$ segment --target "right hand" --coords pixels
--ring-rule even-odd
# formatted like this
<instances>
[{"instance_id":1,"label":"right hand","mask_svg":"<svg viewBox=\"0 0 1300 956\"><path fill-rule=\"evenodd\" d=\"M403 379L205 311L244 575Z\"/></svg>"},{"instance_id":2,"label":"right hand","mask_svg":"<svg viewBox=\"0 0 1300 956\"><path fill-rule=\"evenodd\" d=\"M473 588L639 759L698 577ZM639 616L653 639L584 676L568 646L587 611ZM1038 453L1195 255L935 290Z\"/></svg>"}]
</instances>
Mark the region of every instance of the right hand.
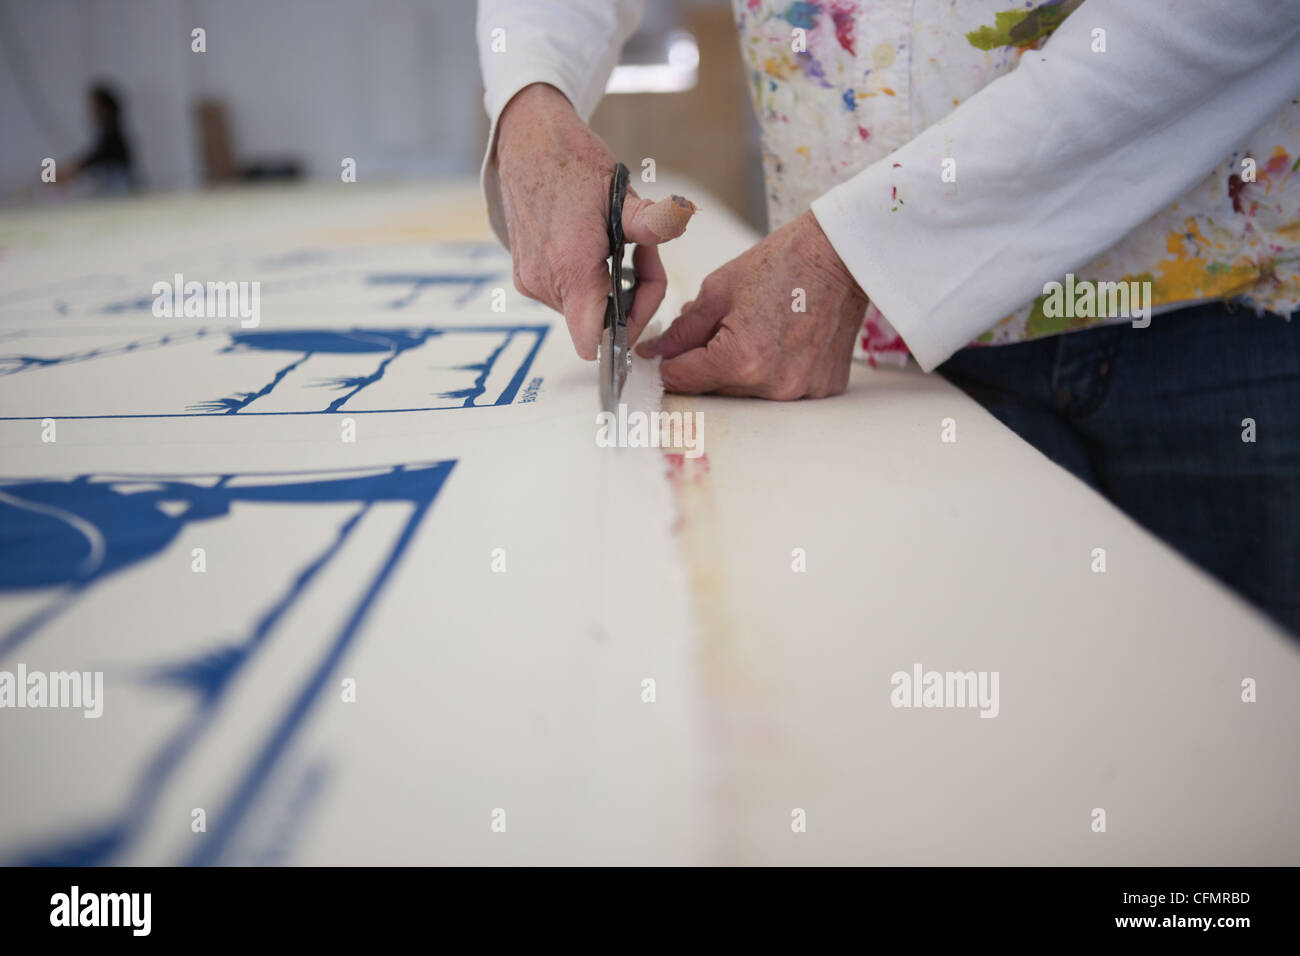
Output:
<instances>
[{"instance_id":1,"label":"right hand","mask_svg":"<svg viewBox=\"0 0 1300 956\"><path fill-rule=\"evenodd\" d=\"M607 226L609 186L617 162L606 144L582 121L566 97L551 85L532 84L513 96L500 117L496 157L517 291L563 313L579 357L594 360L602 333L610 282ZM655 203L639 197L629 188L622 219L626 241L637 244L632 257L639 283L628 325L628 343L635 342L664 297L667 279L656 246L663 240L644 223L644 212Z\"/></svg>"}]
</instances>

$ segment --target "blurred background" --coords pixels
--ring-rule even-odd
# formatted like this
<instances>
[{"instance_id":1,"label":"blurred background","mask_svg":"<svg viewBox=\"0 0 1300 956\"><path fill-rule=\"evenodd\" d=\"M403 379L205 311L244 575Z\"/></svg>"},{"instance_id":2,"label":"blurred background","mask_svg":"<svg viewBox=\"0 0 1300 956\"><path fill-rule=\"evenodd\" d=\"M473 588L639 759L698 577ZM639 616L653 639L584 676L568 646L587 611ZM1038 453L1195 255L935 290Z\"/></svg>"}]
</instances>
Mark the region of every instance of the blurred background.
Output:
<instances>
[{"instance_id":1,"label":"blurred background","mask_svg":"<svg viewBox=\"0 0 1300 956\"><path fill-rule=\"evenodd\" d=\"M487 134L477 56L474 0L0 0L0 202L9 206L212 188L240 182L338 180L343 157L356 159L359 184L392 179L476 178ZM643 28L630 42L591 124L635 173L646 156L654 157L659 174L689 176L756 228L766 229L758 139L728 0L647 0ZM42 162L54 158L62 190L41 184ZM194 28L203 28L205 52L192 52ZM126 176L118 168L124 151L129 157ZM71 173L90 160L83 176Z\"/></svg>"}]
</instances>

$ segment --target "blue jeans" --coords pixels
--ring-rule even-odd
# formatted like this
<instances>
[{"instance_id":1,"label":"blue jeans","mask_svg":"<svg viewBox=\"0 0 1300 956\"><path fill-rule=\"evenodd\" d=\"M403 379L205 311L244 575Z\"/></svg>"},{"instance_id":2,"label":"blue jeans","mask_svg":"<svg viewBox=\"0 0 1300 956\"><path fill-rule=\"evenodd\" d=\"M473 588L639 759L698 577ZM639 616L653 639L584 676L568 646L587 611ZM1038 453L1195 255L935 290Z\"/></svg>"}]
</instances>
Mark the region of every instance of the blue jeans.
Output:
<instances>
[{"instance_id":1,"label":"blue jeans","mask_svg":"<svg viewBox=\"0 0 1300 956\"><path fill-rule=\"evenodd\" d=\"M1300 323L1216 301L1153 317L1147 329L1121 323L1007 346L965 348L938 370L1033 446L1105 495L1132 518L1300 636Z\"/></svg>"}]
</instances>

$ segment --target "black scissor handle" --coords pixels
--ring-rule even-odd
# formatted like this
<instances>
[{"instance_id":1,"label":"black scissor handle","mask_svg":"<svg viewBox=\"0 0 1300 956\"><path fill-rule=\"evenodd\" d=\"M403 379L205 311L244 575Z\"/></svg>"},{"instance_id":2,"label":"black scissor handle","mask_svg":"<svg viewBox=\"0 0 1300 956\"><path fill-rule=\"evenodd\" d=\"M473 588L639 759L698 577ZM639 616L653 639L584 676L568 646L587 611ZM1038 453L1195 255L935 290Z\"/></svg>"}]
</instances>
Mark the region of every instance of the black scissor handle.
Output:
<instances>
[{"instance_id":1,"label":"black scissor handle","mask_svg":"<svg viewBox=\"0 0 1300 956\"><path fill-rule=\"evenodd\" d=\"M611 285L610 302L607 308L607 325L612 317L614 323L625 327L635 294L637 281L634 270L630 267L626 270L628 274L625 281L623 260L625 243L622 221L622 215L629 182L629 169L621 162L616 165L610 185L608 232L611 262Z\"/></svg>"}]
</instances>

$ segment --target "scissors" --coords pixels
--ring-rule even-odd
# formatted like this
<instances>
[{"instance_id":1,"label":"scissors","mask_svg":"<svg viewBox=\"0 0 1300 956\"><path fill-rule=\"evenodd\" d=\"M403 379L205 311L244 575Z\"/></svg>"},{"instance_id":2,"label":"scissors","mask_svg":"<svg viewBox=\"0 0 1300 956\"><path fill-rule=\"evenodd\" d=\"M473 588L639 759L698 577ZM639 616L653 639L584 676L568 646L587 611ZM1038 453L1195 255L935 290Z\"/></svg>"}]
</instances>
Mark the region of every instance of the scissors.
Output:
<instances>
[{"instance_id":1,"label":"scissors","mask_svg":"<svg viewBox=\"0 0 1300 956\"><path fill-rule=\"evenodd\" d=\"M625 270L623 263L625 240L622 224L622 212L628 186L629 170L621 161L616 167L610 186L608 233L610 248L611 291L607 301L603 332L598 352L600 401L604 410L616 414L624 385L630 368L632 357L627 338L627 324L636 292L637 280L634 269L630 266Z\"/></svg>"}]
</instances>

